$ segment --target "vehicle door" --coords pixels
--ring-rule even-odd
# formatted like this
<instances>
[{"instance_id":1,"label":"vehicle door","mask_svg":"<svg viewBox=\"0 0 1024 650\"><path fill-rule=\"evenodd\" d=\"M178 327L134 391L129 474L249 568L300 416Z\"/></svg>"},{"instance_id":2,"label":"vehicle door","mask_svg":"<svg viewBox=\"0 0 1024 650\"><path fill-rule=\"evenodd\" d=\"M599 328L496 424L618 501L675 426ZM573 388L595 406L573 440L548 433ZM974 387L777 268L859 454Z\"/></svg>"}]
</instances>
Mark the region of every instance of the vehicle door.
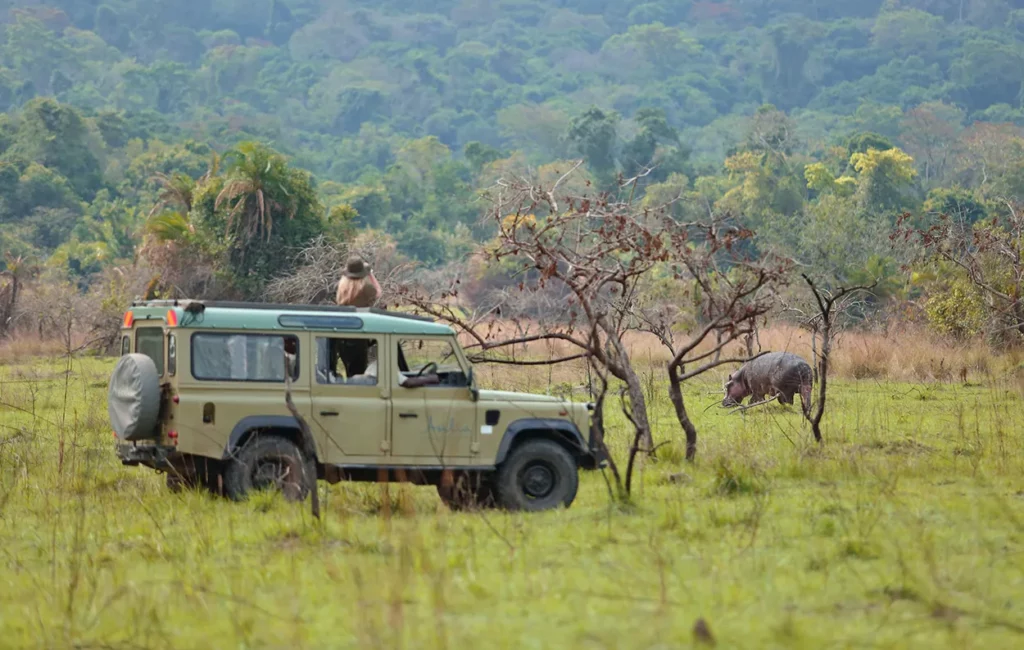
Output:
<instances>
[{"instance_id":1,"label":"vehicle door","mask_svg":"<svg viewBox=\"0 0 1024 650\"><path fill-rule=\"evenodd\" d=\"M475 453L476 433L476 404L472 398L468 376L468 366L455 349L449 337L392 336L391 341L395 354L391 355L392 427L392 452L395 462L426 464L428 458L438 465L465 464ZM435 375L437 384L414 386L410 379L415 378L421 379L428 375Z\"/></svg>"},{"instance_id":2,"label":"vehicle door","mask_svg":"<svg viewBox=\"0 0 1024 650\"><path fill-rule=\"evenodd\" d=\"M378 463L388 450L387 431L390 405L386 366L376 363L377 353L385 337L378 335L347 334L343 336L324 335L314 337L315 362L311 382L311 394L314 435L321 439L321 447L324 451L324 462L340 464Z\"/></svg>"}]
</instances>

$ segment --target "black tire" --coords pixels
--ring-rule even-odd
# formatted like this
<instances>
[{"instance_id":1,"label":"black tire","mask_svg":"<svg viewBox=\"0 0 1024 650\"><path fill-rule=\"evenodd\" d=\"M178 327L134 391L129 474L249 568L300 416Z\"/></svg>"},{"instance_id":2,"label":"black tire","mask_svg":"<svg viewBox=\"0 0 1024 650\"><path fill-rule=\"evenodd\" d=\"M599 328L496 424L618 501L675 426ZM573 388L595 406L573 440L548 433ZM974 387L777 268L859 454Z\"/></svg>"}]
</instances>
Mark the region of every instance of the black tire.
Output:
<instances>
[{"instance_id":1,"label":"black tire","mask_svg":"<svg viewBox=\"0 0 1024 650\"><path fill-rule=\"evenodd\" d=\"M228 463L223 475L223 485L226 495L234 501L243 501L253 491L264 489L279 490L289 500L304 501L315 486L316 476L314 463L306 459L298 446L286 439L278 436L259 436L249 440Z\"/></svg>"},{"instance_id":2,"label":"black tire","mask_svg":"<svg viewBox=\"0 0 1024 650\"><path fill-rule=\"evenodd\" d=\"M487 476L480 473L460 473L455 476L452 486L436 485L438 495L448 508L454 511L466 511L494 507L496 500L493 487Z\"/></svg>"},{"instance_id":3,"label":"black tire","mask_svg":"<svg viewBox=\"0 0 1024 650\"><path fill-rule=\"evenodd\" d=\"M538 511L571 505L577 493L579 481L577 464L574 458L564 447L550 440L530 440L514 448L499 468L495 486L498 503L503 507L510 510Z\"/></svg>"},{"instance_id":4,"label":"black tire","mask_svg":"<svg viewBox=\"0 0 1024 650\"><path fill-rule=\"evenodd\" d=\"M119 438L126 441L144 440L156 437L161 401L160 379L155 363L148 356L138 353L121 356L112 373L108 389L108 413L112 427Z\"/></svg>"}]
</instances>

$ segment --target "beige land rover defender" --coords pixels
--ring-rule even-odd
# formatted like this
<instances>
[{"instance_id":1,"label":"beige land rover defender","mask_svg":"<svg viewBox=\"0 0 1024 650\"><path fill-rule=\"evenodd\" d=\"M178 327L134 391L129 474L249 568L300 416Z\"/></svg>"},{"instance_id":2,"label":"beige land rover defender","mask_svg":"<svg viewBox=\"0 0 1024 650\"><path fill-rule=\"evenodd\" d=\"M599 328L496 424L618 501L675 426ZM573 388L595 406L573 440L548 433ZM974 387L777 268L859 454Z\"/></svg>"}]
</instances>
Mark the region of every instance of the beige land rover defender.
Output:
<instances>
[{"instance_id":1,"label":"beige land rover defender","mask_svg":"<svg viewBox=\"0 0 1024 650\"><path fill-rule=\"evenodd\" d=\"M590 427L590 404L573 403L547 396L478 389L472 369L451 328L424 318L376 309L190 301L134 302L124 316L120 358L110 378L108 408L121 460L125 465L143 465L167 473L169 488L202 486L239 500L255 489L274 488L301 500L315 487L315 480L400 481L436 485L441 498L451 507L494 504L508 509L541 510L571 504L577 494L579 468L594 469L604 461ZM314 453L306 453L299 422L286 405L286 368L290 368L292 402L312 433Z\"/></svg>"}]
</instances>

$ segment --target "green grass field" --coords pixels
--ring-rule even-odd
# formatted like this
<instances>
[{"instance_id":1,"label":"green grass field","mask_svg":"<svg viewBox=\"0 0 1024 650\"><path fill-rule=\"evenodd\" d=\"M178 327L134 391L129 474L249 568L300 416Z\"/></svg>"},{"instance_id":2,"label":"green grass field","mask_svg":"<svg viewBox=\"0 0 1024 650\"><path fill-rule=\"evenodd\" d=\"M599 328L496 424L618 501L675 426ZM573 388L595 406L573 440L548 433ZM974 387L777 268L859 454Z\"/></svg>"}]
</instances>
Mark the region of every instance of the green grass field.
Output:
<instances>
[{"instance_id":1,"label":"green grass field","mask_svg":"<svg viewBox=\"0 0 1024 650\"><path fill-rule=\"evenodd\" d=\"M817 448L796 410L776 406L734 415L705 407L720 398L716 380L689 389L702 438L696 465L682 462L681 434L660 384L650 384L657 441L672 440L657 463L646 463L631 506L612 506L601 473L586 473L576 504L568 510L539 514L449 513L429 487L321 484L324 518L318 525L303 506L263 494L241 505L198 493L173 494L152 470L121 467L114 455L105 402L108 360L52 361L0 369L0 648L674 648L694 645L694 621L704 617L721 648L1018 648L1024 645L1024 404L1019 384L993 381L983 385L835 382L824 428L827 444ZM535 372L512 376L483 373L489 387L546 389ZM608 400L616 454L621 457L627 434L614 401Z\"/></svg>"}]
</instances>

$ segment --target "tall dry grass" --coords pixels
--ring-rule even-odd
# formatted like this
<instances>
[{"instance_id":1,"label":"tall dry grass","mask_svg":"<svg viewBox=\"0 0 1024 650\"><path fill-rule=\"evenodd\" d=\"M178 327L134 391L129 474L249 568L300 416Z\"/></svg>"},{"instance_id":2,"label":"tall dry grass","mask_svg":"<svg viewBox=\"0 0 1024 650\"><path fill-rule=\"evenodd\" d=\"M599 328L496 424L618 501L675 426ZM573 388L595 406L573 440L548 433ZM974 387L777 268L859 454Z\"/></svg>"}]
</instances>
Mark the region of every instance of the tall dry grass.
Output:
<instances>
[{"instance_id":1,"label":"tall dry grass","mask_svg":"<svg viewBox=\"0 0 1024 650\"><path fill-rule=\"evenodd\" d=\"M840 335L833 352L832 369L833 375L844 379L925 382L1005 380L1018 383L1024 391L1024 349L995 350L981 339L959 342L939 336L917 326L892 326L880 331L847 331ZM40 338L37 334L20 333L0 341L0 366L23 363L39 357L59 357L67 354L66 342L55 338ZM776 325L759 332L760 349L768 351L790 351L812 362L811 336L805 330L789 325ZM669 358L669 352L654 336L638 332L628 332L623 339L640 370L664 366ZM557 341L538 341L493 352L488 355L520 359L541 359L572 355L579 352L568 343ZM541 368L536 372L554 383L569 381L571 377L579 377L579 364L569 364L561 368ZM514 337L516 330L513 325L491 332L490 339L495 340ZM742 342L735 342L724 351L725 356L742 357L746 352ZM73 348L82 345L86 339L85 333L72 336ZM463 346L470 346L475 342L469 336L460 336Z\"/></svg>"},{"instance_id":2,"label":"tall dry grass","mask_svg":"<svg viewBox=\"0 0 1024 650\"><path fill-rule=\"evenodd\" d=\"M842 332L834 347L831 369L835 376L845 379L922 382L1011 380L1024 383L1024 349L995 350L979 338L961 342L942 337L918 326L891 326L883 330ZM760 350L793 352L812 362L813 352L810 333L797 327L781 324L759 331ZM639 367L663 366L670 356L666 348L653 336L638 332L628 332L623 339ZM578 351L566 342L532 342L503 350L501 355L522 359L539 359L570 355ZM734 342L723 352L724 356L743 357L747 352L741 342ZM509 337L516 331L511 325L490 335L495 340ZM463 345L473 344L469 337L462 337ZM714 342L709 341L702 347L709 348Z\"/></svg>"},{"instance_id":3,"label":"tall dry grass","mask_svg":"<svg viewBox=\"0 0 1024 650\"><path fill-rule=\"evenodd\" d=\"M55 338L41 338L35 335L19 333L5 339L0 339L0 366L21 364L40 358L55 358L67 355L67 345L65 341ZM77 335L72 337L72 347L77 348L84 343L86 337Z\"/></svg>"}]
</instances>

